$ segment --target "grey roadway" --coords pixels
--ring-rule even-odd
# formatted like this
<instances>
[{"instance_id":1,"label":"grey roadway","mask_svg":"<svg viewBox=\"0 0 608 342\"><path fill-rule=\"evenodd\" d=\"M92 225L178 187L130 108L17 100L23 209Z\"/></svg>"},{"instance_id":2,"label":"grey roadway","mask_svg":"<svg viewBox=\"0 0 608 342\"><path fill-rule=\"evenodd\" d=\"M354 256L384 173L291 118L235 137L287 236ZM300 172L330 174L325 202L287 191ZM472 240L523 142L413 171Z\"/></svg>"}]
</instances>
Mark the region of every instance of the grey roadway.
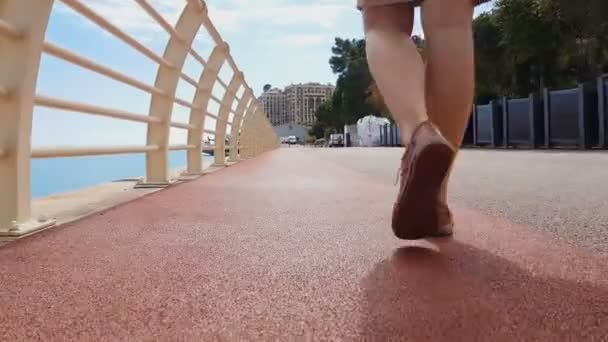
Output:
<instances>
[{"instance_id":1,"label":"grey roadway","mask_svg":"<svg viewBox=\"0 0 608 342\"><path fill-rule=\"evenodd\" d=\"M608 255L608 153L601 151L529 151L464 149L459 157L450 191L452 203L478 210L491 216L501 217L551 235L564 242L589 249L595 253ZM368 175L381 182L394 183L400 158L403 150L398 148L372 149L360 148L343 149L312 149L302 150Z\"/></svg>"}]
</instances>

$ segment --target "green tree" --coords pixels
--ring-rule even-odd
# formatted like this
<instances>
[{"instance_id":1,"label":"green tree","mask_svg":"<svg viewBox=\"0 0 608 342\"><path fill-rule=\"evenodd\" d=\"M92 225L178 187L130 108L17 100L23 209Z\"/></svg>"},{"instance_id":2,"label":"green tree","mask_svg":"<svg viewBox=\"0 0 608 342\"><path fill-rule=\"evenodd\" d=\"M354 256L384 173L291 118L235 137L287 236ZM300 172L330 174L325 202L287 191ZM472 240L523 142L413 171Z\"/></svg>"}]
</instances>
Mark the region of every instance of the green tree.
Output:
<instances>
[{"instance_id":1,"label":"green tree","mask_svg":"<svg viewBox=\"0 0 608 342\"><path fill-rule=\"evenodd\" d=\"M343 122L347 124L353 124L359 119L370 114L378 114L371 105L367 101L369 94L368 90L372 82L372 78L365 58L353 61L348 73L340 77L340 86L342 87L341 96L341 105L339 109Z\"/></svg>"},{"instance_id":2,"label":"green tree","mask_svg":"<svg viewBox=\"0 0 608 342\"><path fill-rule=\"evenodd\" d=\"M476 49L476 102L484 103L501 95L514 96L526 96L531 92L538 92L545 87L557 88L574 87L577 83L591 80L596 76L608 70L608 0L497 0L493 11L479 16L474 20L474 26Z\"/></svg>"},{"instance_id":3,"label":"green tree","mask_svg":"<svg viewBox=\"0 0 608 342\"><path fill-rule=\"evenodd\" d=\"M335 109L331 102L326 102L317 109L316 114L318 121L324 123L326 127L338 127L343 126L343 123L339 117L336 113Z\"/></svg>"},{"instance_id":4,"label":"green tree","mask_svg":"<svg viewBox=\"0 0 608 342\"><path fill-rule=\"evenodd\" d=\"M476 61L475 65L476 71L476 90L475 99L477 103L484 103L501 95L514 95L509 93L511 79L509 76L512 72L513 65L506 60L505 55L505 50L502 44L502 33L495 19L496 15L485 13L477 17L473 23L474 35L476 51L475 50ZM505 70L505 65L509 66L510 70ZM500 64L503 68L496 68Z\"/></svg>"},{"instance_id":5,"label":"green tree","mask_svg":"<svg viewBox=\"0 0 608 342\"><path fill-rule=\"evenodd\" d=\"M558 23L547 17L539 4L539 0L499 0L496 4L495 19L501 31L501 43L506 51L512 64L509 69L514 75L512 86L517 94L523 96L532 91L538 91L546 86L555 86L556 74L560 69L559 64L560 46L563 37Z\"/></svg>"},{"instance_id":6,"label":"green tree","mask_svg":"<svg viewBox=\"0 0 608 342\"><path fill-rule=\"evenodd\" d=\"M555 0L537 0L538 6L546 17L559 24L566 43L564 57L571 75L581 81L586 80L608 70L608 2L604 0L581 0L577 1Z\"/></svg>"},{"instance_id":7,"label":"green tree","mask_svg":"<svg viewBox=\"0 0 608 342\"><path fill-rule=\"evenodd\" d=\"M365 40L359 39L349 39L336 38L334 46L332 48L332 56L329 61L331 69L338 76L336 89L332 103L335 112L340 118L342 124L352 124L362 117L371 114L379 114L379 110L373 106L367 101L370 94L369 90L372 83L372 79L367 62Z\"/></svg>"},{"instance_id":8,"label":"green tree","mask_svg":"<svg viewBox=\"0 0 608 342\"><path fill-rule=\"evenodd\" d=\"M380 116L390 117L390 113L371 75L367 61L365 39L345 39L337 37L331 50L332 54L329 63L332 70L337 76L336 89L331 102L331 111L321 107L318 117L319 124L314 130L316 134L320 134L323 128L332 128L338 131L342 130L344 124L353 124L359 119L369 114ZM424 55L424 38L414 35L413 39L420 52Z\"/></svg>"},{"instance_id":9,"label":"green tree","mask_svg":"<svg viewBox=\"0 0 608 342\"><path fill-rule=\"evenodd\" d=\"M366 55L365 40L355 39L344 39L337 37L334 42L334 45L331 50L332 52L332 56L329 61L330 66L333 72L341 76L347 74L353 64L351 63L361 60L366 60Z\"/></svg>"},{"instance_id":10,"label":"green tree","mask_svg":"<svg viewBox=\"0 0 608 342\"><path fill-rule=\"evenodd\" d=\"M477 17L473 22L476 62L476 88L475 99L477 103L485 103L500 96L525 97L531 92L538 93L545 87L556 88L574 87L577 83L591 80L601 73L608 72L608 0L496 0L494 9ZM331 102L331 107L320 109L318 135L325 134L328 130L341 130L345 123L353 123L361 117L370 114L390 117L390 113L370 73L367 62L364 40L336 38L329 63L332 70L337 76L337 87ZM424 38L415 36L413 40L424 58Z\"/></svg>"},{"instance_id":11,"label":"green tree","mask_svg":"<svg viewBox=\"0 0 608 342\"><path fill-rule=\"evenodd\" d=\"M360 117L377 112L368 102L369 90L372 80L367 63L364 40L335 38L334 45L331 50L332 54L329 63L331 70L337 75L336 88L331 100L316 111L317 122L311 130L311 134L319 138L332 131L342 131L345 124L351 124L357 121Z\"/></svg>"}]
</instances>

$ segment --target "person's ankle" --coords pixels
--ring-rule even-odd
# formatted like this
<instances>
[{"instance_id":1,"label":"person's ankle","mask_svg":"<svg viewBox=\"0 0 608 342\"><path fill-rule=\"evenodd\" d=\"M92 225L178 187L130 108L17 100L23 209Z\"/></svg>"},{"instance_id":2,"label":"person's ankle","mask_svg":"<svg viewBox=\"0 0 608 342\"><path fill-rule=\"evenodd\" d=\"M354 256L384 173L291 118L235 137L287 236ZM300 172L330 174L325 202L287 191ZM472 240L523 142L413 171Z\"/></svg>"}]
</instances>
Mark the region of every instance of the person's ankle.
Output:
<instances>
[{"instance_id":1,"label":"person's ankle","mask_svg":"<svg viewBox=\"0 0 608 342\"><path fill-rule=\"evenodd\" d=\"M419 120L412 120L402 121L398 123L399 131L400 135L400 139L403 146L407 146L410 142L413 134L417 127L427 119L421 119Z\"/></svg>"}]
</instances>

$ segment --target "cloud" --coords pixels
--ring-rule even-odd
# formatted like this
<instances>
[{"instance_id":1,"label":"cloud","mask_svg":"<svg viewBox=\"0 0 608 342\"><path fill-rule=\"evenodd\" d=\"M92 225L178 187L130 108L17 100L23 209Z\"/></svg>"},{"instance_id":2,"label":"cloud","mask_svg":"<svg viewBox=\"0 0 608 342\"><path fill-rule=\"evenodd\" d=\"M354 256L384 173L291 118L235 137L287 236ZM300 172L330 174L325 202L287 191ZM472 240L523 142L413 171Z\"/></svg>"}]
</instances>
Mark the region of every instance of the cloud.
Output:
<instances>
[{"instance_id":1,"label":"cloud","mask_svg":"<svg viewBox=\"0 0 608 342\"><path fill-rule=\"evenodd\" d=\"M491 0L493 1L488 2L476 7L475 10L475 16L476 16L482 13L490 11L494 7L495 3L495 0Z\"/></svg>"},{"instance_id":2,"label":"cloud","mask_svg":"<svg viewBox=\"0 0 608 342\"><path fill-rule=\"evenodd\" d=\"M271 40L269 42L273 44L277 44L283 47L316 47L325 45L333 42L333 35L323 33L319 34L315 33L308 34L285 34Z\"/></svg>"},{"instance_id":3,"label":"cloud","mask_svg":"<svg viewBox=\"0 0 608 342\"><path fill-rule=\"evenodd\" d=\"M352 6L345 5L336 1L319 1L308 4L295 4L280 0L216 0L207 2L211 19L220 31L234 32L248 29L253 26L284 26L304 25L326 30L334 28L338 20L346 10L352 10ZM89 0L85 4L119 27L141 39L148 40L164 30L134 1L117 0ZM150 4L171 24L175 24L186 3L186 0L149 0ZM76 14L61 3L57 8L62 13Z\"/></svg>"},{"instance_id":4,"label":"cloud","mask_svg":"<svg viewBox=\"0 0 608 342\"><path fill-rule=\"evenodd\" d=\"M348 17L349 12L354 11L354 0L317 0L305 1L275 0L209 0L207 3L212 21L220 32L231 33L237 33L250 32L259 28L287 31L304 27L308 31L314 30L318 39L321 32L328 32L339 29L338 24L342 18ZM134 1L120 0L87 0L87 5L119 27L140 40L147 41L158 39L159 33L163 34L164 30L138 5ZM153 7L169 22L175 24L187 0L148 0ZM300 42L305 45L313 44L315 34L302 35ZM476 15L489 10L493 5L494 1L476 8ZM58 2L57 9L62 13L68 12L75 13ZM294 42L290 39L290 44Z\"/></svg>"},{"instance_id":5,"label":"cloud","mask_svg":"<svg viewBox=\"0 0 608 342\"><path fill-rule=\"evenodd\" d=\"M93 10L116 26L139 39L143 41L151 41L158 37L158 34L165 32L139 5L132 1L118 0L90 0L85 2L85 5ZM149 2L163 17L167 21L174 26L186 2L171 0L149 0ZM67 6L58 1L56 10L61 14L80 15ZM89 25L97 25L84 18L80 21Z\"/></svg>"},{"instance_id":6,"label":"cloud","mask_svg":"<svg viewBox=\"0 0 608 342\"><path fill-rule=\"evenodd\" d=\"M269 0L253 1L233 0L227 2L220 6L209 1L210 16L220 30L235 32L254 26L274 26L278 29L296 26L306 26L323 30L330 30L335 28L338 21L346 11L352 10L354 6L348 6L343 3L323 1L306 4L289 4L285 1Z\"/></svg>"}]
</instances>

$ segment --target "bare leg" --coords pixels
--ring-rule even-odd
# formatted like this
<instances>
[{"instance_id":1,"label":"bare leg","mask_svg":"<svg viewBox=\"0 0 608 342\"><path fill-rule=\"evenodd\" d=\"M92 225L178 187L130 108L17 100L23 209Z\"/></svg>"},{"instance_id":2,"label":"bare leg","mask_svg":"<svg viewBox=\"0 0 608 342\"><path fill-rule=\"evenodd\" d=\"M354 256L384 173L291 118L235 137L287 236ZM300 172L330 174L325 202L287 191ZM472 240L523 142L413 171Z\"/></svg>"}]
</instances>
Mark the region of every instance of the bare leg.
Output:
<instances>
[{"instance_id":1,"label":"bare leg","mask_svg":"<svg viewBox=\"0 0 608 342\"><path fill-rule=\"evenodd\" d=\"M426 101L429 117L439 128L444 136L455 146L461 145L471 112L474 93L474 52L472 26L473 0L424 0L422 7L422 17L426 43L425 49L427 61L426 72ZM440 200L447 202L447 182L449 177L447 177Z\"/></svg>"},{"instance_id":2,"label":"bare leg","mask_svg":"<svg viewBox=\"0 0 608 342\"><path fill-rule=\"evenodd\" d=\"M415 127L422 122L428 120L425 99L425 73L422 59L410 37L412 31L414 11L411 5L405 4L384 5L364 8L364 18L367 46L367 57L371 72L395 120L399 124L402 142L407 145Z\"/></svg>"}]
</instances>

